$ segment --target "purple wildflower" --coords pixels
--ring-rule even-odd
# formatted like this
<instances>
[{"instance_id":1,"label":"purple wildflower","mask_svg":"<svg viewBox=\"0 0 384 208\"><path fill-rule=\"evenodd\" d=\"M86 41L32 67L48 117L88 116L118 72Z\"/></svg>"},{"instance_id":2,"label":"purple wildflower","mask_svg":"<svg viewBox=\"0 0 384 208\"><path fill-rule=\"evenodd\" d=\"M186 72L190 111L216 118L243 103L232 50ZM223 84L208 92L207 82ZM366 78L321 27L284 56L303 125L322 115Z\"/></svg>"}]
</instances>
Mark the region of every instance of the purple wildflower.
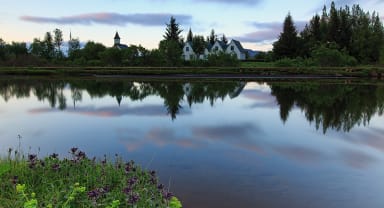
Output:
<instances>
[{"instance_id":1,"label":"purple wildflower","mask_svg":"<svg viewBox=\"0 0 384 208\"><path fill-rule=\"evenodd\" d=\"M162 184L160 184L156 187L160 190L164 189L165 186Z\"/></svg>"},{"instance_id":2,"label":"purple wildflower","mask_svg":"<svg viewBox=\"0 0 384 208\"><path fill-rule=\"evenodd\" d=\"M60 170L60 165L58 164L53 164L52 167L52 169L56 171Z\"/></svg>"},{"instance_id":3,"label":"purple wildflower","mask_svg":"<svg viewBox=\"0 0 384 208\"><path fill-rule=\"evenodd\" d=\"M163 198L167 200L169 200L174 196L173 193L169 192L164 190L163 193Z\"/></svg>"},{"instance_id":4,"label":"purple wildflower","mask_svg":"<svg viewBox=\"0 0 384 208\"><path fill-rule=\"evenodd\" d=\"M99 197L99 193L97 189L94 190L90 191L87 193L87 194L89 198L94 199L98 198Z\"/></svg>"},{"instance_id":5,"label":"purple wildflower","mask_svg":"<svg viewBox=\"0 0 384 208\"><path fill-rule=\"evenodd\" d=\"M28 156L28 160L31 161L35 161L37 157L37 155L33 154L29 154Z\"/></svg>"},{"instance_id":6,"label":"purple wildflower","mask_svg":"<svg viewBox=\"0 0 384 208\"><path fill-rule=\"evenodd\" d=\"M140 197L138 193L132 193L129 198L128 202L131 204L135 204L139 201Z\"/></svg>"},{"instance_id":7,"label":"purple wildflower","mask_svg":"<svg viewBox=\"0 0 384 208\"><path fill-rule=\"evenodd\" d=\"M74 147L73 147L70 149L72 154L75 154L77 152L78 148Z\"/></svg>"},{"instance_id":8,"label":"purple wildflower","mask_svg":"<svg viewBox=\"0 0 384 208\"><path fill-rule=\"evenodd\" d=\"M128 184L131 186L135 185L138 180L136 177L132 177L134 178L130 178L128 181Z\"/></svg>"},{"instance_id":9,"label":"purple wildflower","mask_svg":"<svg viewBox=\"0 0 384 208\"><path fill-rule=\"evenodd\" d=\"M127 187L123 189L123 193L127 195L129 195L131 193L132 189L131 187Z\"/></svg>"},{"instance_id":10,"label":"purple wildflower","mask_svg":"<svg viewBox=\"0 0 384 208\"><path fill-rule=\"evenodd\" d=\"M58 155L59 154L54 153L50 155L51 158L56 159L57 159Z\"/></svg>"}]
</instances>

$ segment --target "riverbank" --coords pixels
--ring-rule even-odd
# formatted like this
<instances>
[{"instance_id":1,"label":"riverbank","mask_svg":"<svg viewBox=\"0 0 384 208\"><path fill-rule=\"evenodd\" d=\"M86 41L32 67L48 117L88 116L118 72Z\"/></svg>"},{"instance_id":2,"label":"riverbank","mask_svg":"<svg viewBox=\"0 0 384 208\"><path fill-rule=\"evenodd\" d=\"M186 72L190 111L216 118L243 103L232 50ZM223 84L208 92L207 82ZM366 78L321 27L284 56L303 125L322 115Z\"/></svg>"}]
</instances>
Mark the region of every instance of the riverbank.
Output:
<instances>
[{"instance_id":1,"label":"riverbank","mask_svg":"<svg viewBox=\"0 0 384 208\"><path fill-rule=\"evenodd\" d=\"M236 68L230 67L206 67L202 68L190 67L111 67L0 67L0 75L17 75L40 76L114 76L118 75L123 76L178 76L199 77L203 76L232 77L302 77L357 77L382 79L384 76L384 67L377 67L374 66L370 67L321 67L307 68L293 67L289 68L275 67L240 67Z\"/></svg>"}]
</instances>

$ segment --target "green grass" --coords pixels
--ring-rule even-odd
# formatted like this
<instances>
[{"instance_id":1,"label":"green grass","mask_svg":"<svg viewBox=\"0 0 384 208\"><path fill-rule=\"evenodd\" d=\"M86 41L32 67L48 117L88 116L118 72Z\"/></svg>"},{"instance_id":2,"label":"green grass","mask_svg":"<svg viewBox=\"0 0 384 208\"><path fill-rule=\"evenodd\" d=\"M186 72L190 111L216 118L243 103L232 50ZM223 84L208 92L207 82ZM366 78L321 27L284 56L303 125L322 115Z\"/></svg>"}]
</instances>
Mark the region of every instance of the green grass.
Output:
<instances>
[{"instance_id":1,"label":"green grass","mask_svg":"<svg viewBox=\"0 0 384 208\"><path fill-rule=\"evenodd\" d=\"M13 75L50 76L81 76L104 75L112 76L127 75L136 76L134 75L147 76L166 76L189 75L193 75L197 76L202 75L212 76L229 75L237 75L246 76L250 75L255 76L282 76L286 75L293 76L318 76L341 77L353 77L376 78L380 78L384 77L384 67L378 66L339 67L273 67L274 63L254 62L243 62L240 67L186 67L34 67L36 68L30 67L24 68L0 67L0 75Z\"/></svg>"},{"instance_id":2,"label":"green grass","mask_svg":"<svg viewBox=\"0 0 384 208\"><path fill-rule=\"evenodd\" d=\"M75 207L106 207L110 208L117 207L161 207L180 208L181 204L163 185L159 184L155 172L143 170L132 161L125 163L118 155L111 161L106 158L102 160L91 159L86 156L84 152L80 151L76 148L72 148L70 152L70 157L61 159L56 153L41 159L35 155L31 154L27 156L21 155L20 153L9 151L8 157L0 160L0 207L25 207L29 208L42 207L60 207L64 208Z\"/></svg>"},{"instance_id":3,"label":"green grass","mask_svg":"<svg viewBox=\"0 0 384 208\"><path fill-rule=\"evenodd\" d=\"M255 68L262 67L260 68L270 67L274 67L275 62L241 62L241 67L246 68L253 68L257 67Z\"/></svg>"}]
</instances>

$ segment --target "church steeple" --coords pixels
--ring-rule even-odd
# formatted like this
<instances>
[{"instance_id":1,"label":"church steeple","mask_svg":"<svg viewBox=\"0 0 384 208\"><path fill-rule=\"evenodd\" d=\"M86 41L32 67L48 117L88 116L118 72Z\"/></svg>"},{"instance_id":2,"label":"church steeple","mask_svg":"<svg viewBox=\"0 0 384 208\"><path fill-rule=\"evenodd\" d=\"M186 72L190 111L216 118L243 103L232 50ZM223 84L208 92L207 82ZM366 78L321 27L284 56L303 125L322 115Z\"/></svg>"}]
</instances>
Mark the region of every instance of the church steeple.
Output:
<instances>
[{"instance_id":1,"label":"church steeple","mask_svg":"<svg viewBox=\"0 0 384 208\"><path fill-rule=\"evenodd\" d=\"M114 45L119 45L120 43L120 38L118 33L117 30L114 38Z\"/></svg>"}]
</instances>

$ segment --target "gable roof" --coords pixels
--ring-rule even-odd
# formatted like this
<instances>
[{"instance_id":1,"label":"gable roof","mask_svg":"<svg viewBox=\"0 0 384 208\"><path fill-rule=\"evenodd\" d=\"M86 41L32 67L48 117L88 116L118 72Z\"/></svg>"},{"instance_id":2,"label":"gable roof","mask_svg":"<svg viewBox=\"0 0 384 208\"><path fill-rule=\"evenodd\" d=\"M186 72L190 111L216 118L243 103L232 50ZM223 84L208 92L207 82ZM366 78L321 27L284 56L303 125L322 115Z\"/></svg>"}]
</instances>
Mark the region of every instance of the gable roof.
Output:
<instances>
[{"instance_id":1,"label":"gable roof","mask_svg":"<svg viewBox=\"0 0 384 208\"><path fill-rule=\"evenodd\" d=\"M242 53L246 53L246 51L242 46L240 42L236 40L232 40L232 41L240 51Z\"/></svg>"},{"instance_id":2,"label":"gable roof","mask_svg":"<svg viewBox=\"0 0 384 208\"><path fill-rule=\"evenodd\" d=\"M124 44L116 44L113 46L120 49L124 49L129 47L128 46Z\"/></svg>"},{"instance_id":3,"label":"gable roof","mask_svg":"<svg viewBox=\"0 0 384 208\"><path fill-rule=\"evenodd\" d=\"M227 46L227 44L223 41L216 41L219 43L223 50L226 50Z\"/></svg>"}]
</instances>

